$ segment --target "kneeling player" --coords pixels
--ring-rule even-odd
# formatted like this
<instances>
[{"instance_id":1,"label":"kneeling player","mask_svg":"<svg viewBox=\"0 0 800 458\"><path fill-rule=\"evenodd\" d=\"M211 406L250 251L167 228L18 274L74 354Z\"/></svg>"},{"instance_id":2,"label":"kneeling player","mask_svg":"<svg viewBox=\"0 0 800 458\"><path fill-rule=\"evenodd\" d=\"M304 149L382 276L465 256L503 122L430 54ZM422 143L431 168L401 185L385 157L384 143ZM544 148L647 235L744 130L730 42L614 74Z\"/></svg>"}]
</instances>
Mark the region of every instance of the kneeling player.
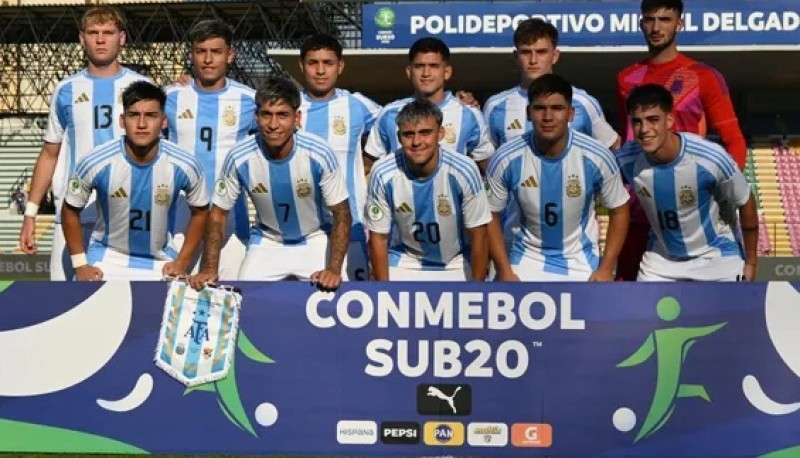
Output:
<instances>
[{"instance_id":1,"label":"kneeling player","mask_svg":"<svg viewBox=\"0 0 800 458\"><path fill-rule=\"evenodd\" d=\"M167 122L164 112L166 96L162 90L148 82L134 82L122 94L123 111L120 121L126 135L99 146L77 164L75 174L70 180L62 211L62 222L64 234L78 280L158 280L166 276L184 275L201 238L207 215L208 198L200 163L191 155L159 137ZM168 221L180 191L184 191L191 209L186 240L180 252L176 253L169 243ZM80 212L87 203L93 189L96 193L99 216L86 253L82 238Z\"/></svg>"},{"instance_id":2,"label":"kneeling player","mask_svg":"<svg viewBox=\"0 0 800 458\"><path fill-rule=\"evenodd\" d=\"M756 272L758 229L756 204L746 179L726 151L720 146L693 134L671 132L673 101L671 93L660 85L648 84L634 89L626 102L635 140L626 143L616 155L624 176L637 193L651 226L649 246L642 259L637 281L707 280L718 281L753 280ZM732 212L725 212L732 206L737 207L744 237L744 252L735 235L737 222Z\"/></svg>"},{"instance_id":3,"label":"kneeling player","mask_svg":"<svg viewBox=\"0 0 800 458\"><path fill-rule=\"evenodd\" d=\"M371 232L369 244L373 275L376 280L430 280L447 281L468 280L483 281L487 275L488 253L486 226L490 219L487 199L477 166L468 156L441 148L439 144L445 132L442 126L442 113L431 101L415 100L402 107L397 117L398 133L401 148L379 160L373 167L368 190L366 223ZM390 240L390 234L395 235L398 240Z\"/></svg>"}]
</instances>

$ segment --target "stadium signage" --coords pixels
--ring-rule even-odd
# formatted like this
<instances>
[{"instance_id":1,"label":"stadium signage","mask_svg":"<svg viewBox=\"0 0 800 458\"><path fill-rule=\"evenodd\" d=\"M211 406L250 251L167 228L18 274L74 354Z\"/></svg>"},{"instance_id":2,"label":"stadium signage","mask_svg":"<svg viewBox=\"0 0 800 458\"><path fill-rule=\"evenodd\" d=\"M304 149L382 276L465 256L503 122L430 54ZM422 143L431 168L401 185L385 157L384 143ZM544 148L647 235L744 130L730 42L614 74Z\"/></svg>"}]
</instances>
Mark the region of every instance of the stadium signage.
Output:
<instances>
[{"instance_id":1,"label":"stadium signage","mask_svg":"<svg viewBox=\"0 0 800 458\"><path fill-rule=\"evenodd\" d=\"M629 2L501 2L490 3L474 2L446 2L448 3L373 5L364 5L362 48L405 48L422 36L435 36L444 40L452 47L511 47L513 30L520 22L529 18L541 18L553 24L560 32L560 45L565 46L644 46L639 27L640 14L637 3ZM684 29L680 36L680 45L753 45L780 44L797 45L800 41L800 16L792 0L776 0L768 2L741 0L737 1L695 1L687 3L684 15Z\"/></svg>"},{"instance_id":2,"label":"stadium signage","mask_svg":"<svg viewBox=\"0 0 800 458\"><path fill-rule=\"evenodd\" d=\"M306 319L316 328L332 328L338 325L352 329L371 327L382 329L444 329L506 331L516 327L534 331L542 331L554 326L564 330L585 330L585 320L573 317L572 296L569 292L553 295L537 291L517 296L504 292L441 292L437 294L424 291L380 291L372 294L359 290L350 290L338 295L319 292L311 295L306 302ZM407 377L430 375L441 378L469 377L486 378L497 376L513 379L525 376L531 364L529 348L531 344L516 339L502 340L474 339L464 342L445 339L389 339L377 338L369 341L364 348L368 361L363 372L373 377L387 377L396 372Z\"/></svg>"}]
</instances>

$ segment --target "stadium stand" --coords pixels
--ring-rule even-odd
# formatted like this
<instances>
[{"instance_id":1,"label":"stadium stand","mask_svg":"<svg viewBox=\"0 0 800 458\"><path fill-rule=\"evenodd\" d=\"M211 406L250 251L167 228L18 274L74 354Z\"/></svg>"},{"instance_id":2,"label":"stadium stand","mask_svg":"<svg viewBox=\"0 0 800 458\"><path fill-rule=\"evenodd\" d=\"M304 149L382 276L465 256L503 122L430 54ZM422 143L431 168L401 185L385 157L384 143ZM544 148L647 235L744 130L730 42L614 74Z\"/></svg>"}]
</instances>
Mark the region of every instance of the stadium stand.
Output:
<instances>
[{"instance_id":1,"label":"stadium stand","mask_svg":"<svg viewBox=\"0 0 800 458\"><path fill-rule=\"evenodd\" d=\"M790 222L787 217L787 211L796 212L797 203L795 199L793 206L786 201L784 195L784 185L789 183L790 178L783 170L784 164L782 159L778 163L777 156L780 149L770 146L761 146L755 148L751 151L754 171L751 178L759 203L761 219L763 223L762 234L766 233L767 245L761 244L760 250L764 254L779 256L790 256L797 253L798 244L794 243L790 235ZM792 227L796 230L800 227L795 223ZM796 175L793 182L800 181Z\"/></svg>"}]
</instances>

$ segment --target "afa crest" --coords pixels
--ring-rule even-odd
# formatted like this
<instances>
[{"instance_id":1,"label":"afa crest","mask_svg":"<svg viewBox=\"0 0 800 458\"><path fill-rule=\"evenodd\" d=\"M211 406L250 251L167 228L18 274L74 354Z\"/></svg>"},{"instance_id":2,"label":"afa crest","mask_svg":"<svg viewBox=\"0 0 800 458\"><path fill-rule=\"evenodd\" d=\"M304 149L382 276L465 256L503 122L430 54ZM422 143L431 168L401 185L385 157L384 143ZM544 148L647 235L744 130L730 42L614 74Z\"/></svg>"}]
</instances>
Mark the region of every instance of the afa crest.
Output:
<instances>
[{"instance_id":1,"label":"afa crest","mask_svg":"<svg viewBox=\"0 0 800 458\"><path fill-rule=\"evenodd\" d=\"M233 127L236 123L236 113L232 106L227 106L223 112L222 116L223 124L228 127Z\"/></svg>"},{"instance_id":2,"label":"afa crest","mask_svg":"<svg viewBox=\"0 0 800 458\"><path fill-rule=\"evenodd\" d=\"M445 143L454 145L457 141L455 127L451 124L447 124L442 127L445 129L445 134L442 141Z\"/></svg>"},{"instance_id":3,"label":"afa crest","mask_svg":"<svg viewBox=\"0 0 800 458\"><path fill-rule=\"evenodd\" d=\"M312 189L311 185L307 180L303 179L298 179L296 187L296 193L297 197L301 198L305 198L310 197L312 193Z\"/></svg>"},{"instance_id":4,"label":"afa crest","mask_svg":"<svg viewBox=\"0 0 800 458\"><path fill-rule=\"evenodd\" d=\"M341 116L336 116L333 120L331 127L331 129L334 135L341 136L345 135L347 132L347 127L344 120Z\"/></svg>"},{"instance_id":5,"label":"afa crest","mask_svg":"<svg viewBox=\"0 0 800 458\"><path fill-rule=\"evenodd\" d=\"M158 205L165 206L169 204L170 198L170 193L168 185L158 185L155 196L154 201Z\"/></svg>"},{"instance_id":6,"label":"afa crest","mask_svg":"<svg viewBox=\"0 0 800 458\"><path fill-rule=\"evenodd\" d=\"M439 195L437 203L437 212L440 216L444 217L451 216L453 212L452 206L449 199L447 195Z\"/></svg>"},{"instance_id":7,"label":"afa crest","mask_svg":"<svg viewBox=\"0 0 800 458\"><path fill-rule=\"evenodd\" d=\"M679 195L679 201L682 207L689 207L695 205L697 200L696 196L693 190L690 186L682 186Z\"/></svg>"},{"instance_id":8,"label":"afa crest","mask_svg":"<svg viewBox=\"0 0 800 458\"><path fill-rule=\"evenodd\" d=\"M582 193L582 187L578 176L573 174L568 177L566 188L566 194L568 197L575 198L580 197Z\"/></svg>"}]
</instances>

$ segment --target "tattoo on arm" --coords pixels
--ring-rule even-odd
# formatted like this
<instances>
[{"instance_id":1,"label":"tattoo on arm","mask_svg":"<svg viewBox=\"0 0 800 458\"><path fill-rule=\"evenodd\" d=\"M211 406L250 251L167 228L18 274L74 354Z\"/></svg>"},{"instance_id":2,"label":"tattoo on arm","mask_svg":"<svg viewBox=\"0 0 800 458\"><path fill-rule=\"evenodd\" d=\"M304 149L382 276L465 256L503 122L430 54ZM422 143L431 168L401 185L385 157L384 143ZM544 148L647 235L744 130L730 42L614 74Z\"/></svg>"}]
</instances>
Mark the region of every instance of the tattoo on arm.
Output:
<instances>
[{"instance_id":1,"label":"tattoo on arm","mask_svg":"<svg viewBox=\"0 0 800 458\"><path fill-rule=\"evenodd\" d=\"M327 270L338 273L340 273L344 259L348 249L352 219L350 213L348 200L343 201L329 208L333 214L333 226L329 242L329 252Z\"/></svg>"},{"instance_id":2,"label":"tattoo on arm","mask_svg":"<svg viewBox=\"0 0 800 458\"><path fill-rule=\"evenodd\" d=\"M205 245L203 255L202 269L212 269L216 271L218 270L220 254L224 237L224 221L221 222L211 218L207 220Z\"/></svg>"}]
</instances>

